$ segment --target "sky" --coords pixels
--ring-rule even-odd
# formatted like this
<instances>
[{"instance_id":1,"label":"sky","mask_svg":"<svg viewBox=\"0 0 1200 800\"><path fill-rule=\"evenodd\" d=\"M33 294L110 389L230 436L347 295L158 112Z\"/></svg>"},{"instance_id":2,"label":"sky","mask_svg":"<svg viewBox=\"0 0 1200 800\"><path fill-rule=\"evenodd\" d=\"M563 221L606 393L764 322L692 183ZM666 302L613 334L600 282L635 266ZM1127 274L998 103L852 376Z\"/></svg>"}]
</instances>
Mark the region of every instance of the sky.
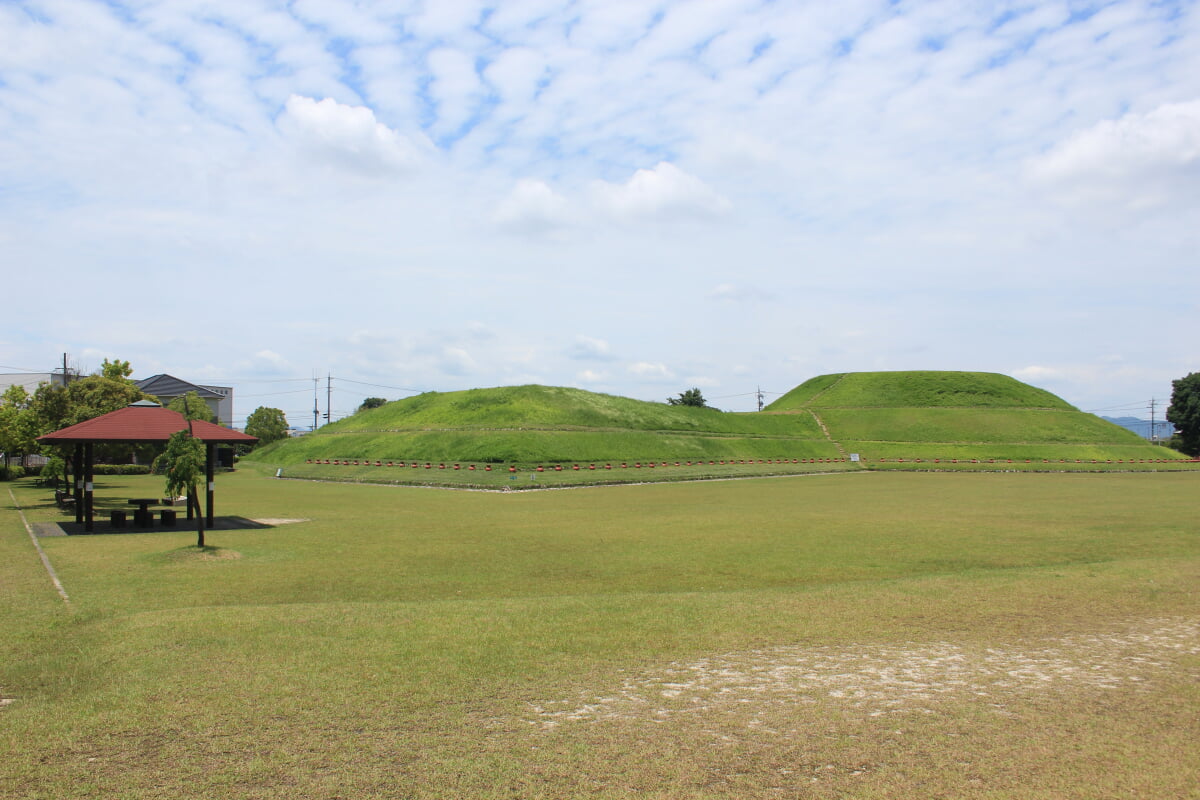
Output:
<instances>
[{"instance_id":1,"label":"sky","mask_svg":"<svg viewBox=\"0 0 1200 800\"><path fill-rule=\"evenodd\" d=\"M1200 368L1200 2L954 2L759 0L291 0L0 0L0 259L5 317L0 329L0 371L51 371L67 352L73 367L95 371L105 358L131 361L136 378L160 373L235 388L237 423L259 405L284 409L293 425L311 425L315 395L322 415L330 385L336 419L366 398L538 382L659 401L696 386L715 407L748 412L818 374L875 370L961 370L1005 373L1107 416L1147 416L1151 398L1165 406L1174 380Z\"/></svg>"}]
</instances>

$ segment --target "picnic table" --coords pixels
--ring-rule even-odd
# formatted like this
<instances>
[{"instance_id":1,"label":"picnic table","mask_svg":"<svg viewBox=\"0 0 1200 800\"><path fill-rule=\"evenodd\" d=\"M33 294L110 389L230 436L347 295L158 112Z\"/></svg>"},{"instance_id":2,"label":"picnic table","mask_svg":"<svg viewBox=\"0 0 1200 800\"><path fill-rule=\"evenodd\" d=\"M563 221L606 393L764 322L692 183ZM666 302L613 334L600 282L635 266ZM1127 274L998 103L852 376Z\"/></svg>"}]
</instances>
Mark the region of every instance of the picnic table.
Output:
<instances>
[{"instance_id":1,"label":"picnic table","mask_svg":"<svg viewBox=\"0 0 1200 800\"><path fill-rule=\"evenodd\" d=\"M153 526L153 512L149 510L150 505L159 505L159 498L137 498L128 500L128 504L138 506L138 510L134 513L134 519L136 526L145 528Z\"/></svg>"}]
</instances>

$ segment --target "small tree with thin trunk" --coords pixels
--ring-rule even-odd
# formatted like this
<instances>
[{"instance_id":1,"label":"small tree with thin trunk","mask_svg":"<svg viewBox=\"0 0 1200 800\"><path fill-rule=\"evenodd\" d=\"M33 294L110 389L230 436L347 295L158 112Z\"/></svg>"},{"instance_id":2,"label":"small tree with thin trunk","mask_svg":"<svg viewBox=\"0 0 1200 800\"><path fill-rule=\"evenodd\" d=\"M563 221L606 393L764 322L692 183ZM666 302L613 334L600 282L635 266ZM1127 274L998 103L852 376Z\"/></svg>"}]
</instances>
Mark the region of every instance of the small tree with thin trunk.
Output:
<instances>
[{"instance_id":1,"label":"small tree with thin trunk","mask_svg":"<svg viewBox=\"0 0 1200 800\"><path fill-rule=\"evenodd\" d=\"M206 454L203 442L193 437L187 429L171 434L163 455L166 478L166 491L170 497L177 497L181 494L186 494L188 511L194 508L198 536L197 547L203 548L205 544L204 529L204 516L200 507L197 486L205 477Z\"/></svg>"}]
</instances>

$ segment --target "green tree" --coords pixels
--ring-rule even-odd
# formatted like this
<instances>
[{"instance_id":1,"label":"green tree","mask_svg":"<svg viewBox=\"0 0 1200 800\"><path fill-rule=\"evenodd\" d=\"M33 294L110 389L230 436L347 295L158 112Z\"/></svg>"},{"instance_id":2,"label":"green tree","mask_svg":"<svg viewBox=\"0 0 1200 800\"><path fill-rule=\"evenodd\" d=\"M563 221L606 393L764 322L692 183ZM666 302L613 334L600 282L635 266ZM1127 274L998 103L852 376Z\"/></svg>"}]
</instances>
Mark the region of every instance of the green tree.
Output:
<instances>
[{"instance_id":1,"label":"green tree","mask_svg":"<svg viewBox=\"0 0 1200 800\"><path fill-rule=\"evenodd\" d=\"M152 398L140 390L128 377L133 371L127 362L105 360L99 373L70 381L66 386L42 383L33 394L30 405L35 437L118 410L138 401ZM125 458L136 448L144 450L145 446L114 445L99 445L97 452L98 457Z\"/></svg>"},{"instance_id":2,"label":"green tree","mask_svg":"<svg viewBox=\"0 0 1200 800\"><path fill-rule=\"evenodd\" d=\"M113 378L97 374L74 380L65 387L43 383L34 394L32 404L43 434L120 409L138 401L151 398L126 378Z\"/></svg>"},{"instance_id":3,"label":"green tree","mask_svg":"<svg viewBox=\"0 0 1200 800\"><path fill-rule=\"evenodd\" d=\"M50 483L53 487L58 488L60 479L67 485L68 479L65 460L60 456L56 454L51 456L42 469L41 476L44 482Z\"/></svg>"},{"instance_id":4,"label":"green tree","mask_svg":"<svg viewBox=\"0 0 1200 800\"><path fill-rule=\"evenodd\" d=\"M197 486L205 477L206 458L205 447L201 441L191 436L190 431L182 430L171 434L162 457L166 478L166 491L169 497L177 497L181 494L186 495L189 512L194 509L198 536L197 547L205 547L204 524L204 514L200 507Z\"/></svg>"},{"instance_id":5,"label":"green tree","mask_svg":"<svg viewBox=\"0 0 1200 800\"><path fill-rule=\"evenodd\" d=\"M129 361L114 360L112 361L105 359L102 363L101 368L97 374L113 380L121 380L128 379L133 371Z\"/></svg>"},{"instance_id":6,"label":"green tree","mask_svg":"<svg viewBox=\"0 0 1200 800\"><path fill-rule=\"evenodd\" d=\"M286 438L288 426L284 412L279 409L259 406L248 418L245 431L248 435L258 437L260 445Z\"/></svg>"},{"instance_id":7,"label":"green tree","mask_svg":"<svg viewBox=\"0 0 1200 800\"><path fill-rule=\"evenodd\" d=\"M668 398L667 403L671 405L699 407L706 407L707 405L700 389L695 387L681 393L678 398Z\"/></svg>"},{"instance_id":8,"label":"green tree","mask_svg":"<svg viewBox=\"0 0 1200 800\"><path fill-rule=\"evenodd\" d=\"M1194 457L1200 456L1200 373L1190 373L1185 377L1172 382L1173 390L1170 405L1166 413L1167 420L1173 424L1178 431L1179 450Z\"/></svg>"},{"instance_id":9,"label":"green tree","mask_svg":"<svg viewBox=\"0 0 1200 800\"><path fill-rule=\"evenodd\" d=\"M387 402L386 398L373 397L366 397L357 410L359 412L380 407L386 404Z\"/></svg>"},{"instance_id":10,"label":"green tree","mask_svg":"<svg viewBox=\"0 0 1200 800\"><path fill-rule=\"evenodd\" d=\"M7 457L15 455L25 455L37 451L36 437L39 433L36 420L31 409L32 399L24 387L19 385L12 385L0 397L0 449Z\"/></svg>"},{"instance_id":11,"label":"green tree","mask_svg":"<svg viewBox=\"0 0 1200 800\"><path fill-rule=\"evenodd\" d=\"M190 391L185 396L173 398L166 407L181 414L188 420L198 419L203 421L216 423L216 416L204 400L194 391Z\"/></svg>"}]
</instances>

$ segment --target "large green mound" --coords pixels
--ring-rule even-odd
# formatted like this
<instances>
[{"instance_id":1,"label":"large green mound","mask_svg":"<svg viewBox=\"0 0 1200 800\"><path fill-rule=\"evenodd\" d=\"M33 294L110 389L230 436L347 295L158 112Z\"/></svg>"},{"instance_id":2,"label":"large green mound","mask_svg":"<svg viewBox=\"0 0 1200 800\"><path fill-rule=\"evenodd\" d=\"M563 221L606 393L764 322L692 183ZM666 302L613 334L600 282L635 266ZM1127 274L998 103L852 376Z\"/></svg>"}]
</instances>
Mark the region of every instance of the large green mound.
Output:
<instances>
[{"instance_id":1,"label":"large green mound","mask_svg":"<svg viewBox=\"0 0 1200 800\"><path fill-rule=\"evenodd\" d=\"M1081 411L1051 393L1003 375L989 373L916 371L912 372L869 372L822 375L805 382L767 407L766 412L813 415L845 450L862 454L874 463L881 459L963 459L1121 461L1180 457L1178 453L1150 445L1131 431Z\"/></svg>"},{"instance_id":2,"label":"large green mound","mask_svg":"<svg viewBox=\"0 0 1200 800\"><path fill-rule=\"evenodd\" d=\"M784 411L815 408L1038 408L1071 411L1078 410L1051 393L1028 385L1008 376L991 373L941 371L910 371L906 372L869 372L822 375L807 381L781 397L767 407L766 411Z\"/></svg>"}]
</instances>

